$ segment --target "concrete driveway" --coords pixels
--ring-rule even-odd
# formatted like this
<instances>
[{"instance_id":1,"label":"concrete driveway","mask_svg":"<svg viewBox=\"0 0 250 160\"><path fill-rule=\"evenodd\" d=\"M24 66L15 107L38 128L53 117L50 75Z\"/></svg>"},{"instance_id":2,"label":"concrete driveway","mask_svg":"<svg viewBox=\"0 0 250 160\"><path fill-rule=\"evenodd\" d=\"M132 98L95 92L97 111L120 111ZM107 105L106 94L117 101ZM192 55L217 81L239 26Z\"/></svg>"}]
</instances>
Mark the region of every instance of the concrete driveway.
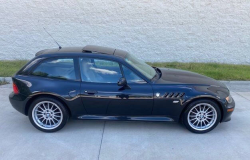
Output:
<instances>
[{"instance_id":1,"label":"concrete driveway","mask_svg":"<svg viewBox=\"0 0 250 160\"><path fill-rule=\"evenodd\" d=\"M159 159L235 159L249 159L250 153L250 83L239 83L224 82L232 89L231 93L236 102L236 109L230 122L220 124L212 131L206 134L199 135L190 132L181 125L177 123L153 122L142 122L90 121L75 121L71 120L61 131L54 133L44 133L39 131L32 126L27 117L14 110L10 104L8 99L8 95L12 90L11 85L0 86L0 159L38 159L75 159L106 160L139 159L143 160L150 159L158 160Z\"/></svg>"}]
</instances>

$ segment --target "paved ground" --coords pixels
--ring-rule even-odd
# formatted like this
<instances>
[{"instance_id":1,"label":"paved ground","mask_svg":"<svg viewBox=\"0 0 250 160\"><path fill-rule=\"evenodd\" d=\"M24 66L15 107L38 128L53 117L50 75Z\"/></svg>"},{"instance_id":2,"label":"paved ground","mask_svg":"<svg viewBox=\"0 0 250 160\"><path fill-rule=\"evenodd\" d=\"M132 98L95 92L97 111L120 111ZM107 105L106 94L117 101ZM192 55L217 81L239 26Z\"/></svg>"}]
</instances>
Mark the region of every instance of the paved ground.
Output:
<instances>
[{"instance_id":1,"label":"paved ground","mask_svg":"<svg viewBox=\"0 0 250 160\"><path fill-rule=\"evenodd\" d=\"M143 160L150 159L219 159L249 159L250 153L250 83L237 83L225 82L232 90L232 95L236 102L237 106L230 122L219 124L217 128L211 132L200 135L191 133L182 126L177 123L147 122L120 122L110 121L106 122L102 121L71 121L59 132L47 134L39 131L31 125L27 117L19 113L12 108L8 100L8 95L11 91L11 85L0 86L0 159L73 159L110 160L115 159L119 160L126 159L139 159Z\"/></svg>"}]
</instances>

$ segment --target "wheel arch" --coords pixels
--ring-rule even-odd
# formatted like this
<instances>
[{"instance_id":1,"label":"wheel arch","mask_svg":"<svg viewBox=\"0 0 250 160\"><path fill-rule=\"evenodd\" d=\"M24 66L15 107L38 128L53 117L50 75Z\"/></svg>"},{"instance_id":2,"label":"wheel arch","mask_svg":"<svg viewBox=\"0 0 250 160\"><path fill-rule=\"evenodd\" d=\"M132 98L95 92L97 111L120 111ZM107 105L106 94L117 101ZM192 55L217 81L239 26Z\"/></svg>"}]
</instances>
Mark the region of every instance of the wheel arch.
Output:
<instances>
[{"instance_id":1,"label":"wheel arch","mask_svg":"<svg viewBox=\"0 0 250 160\"><path fill-rule=\"evenodd\" d=\"M55 99L62 103L66 108L70 116L71 116L71 112L67 104L60 98L54 95L48 94L38 94L33 96L27 101L27 102L25 106L25 115L28 115L29 108L31 104L35 99L43 97L47 97Z\"/></svg>"},{"instance_id":2,"label":"wheel arch","mask_svg":"<svg viewBox=\"0 0 250 160\"><path fill-rule=\"evenodd\" d=\"M224 114L222 106L223 108L223 106L218 99L210 97L199 97L195 98L187 102L186 103L184 106L184 107L180 115L179 120L180 121L182 121L183 114L186 110L189 105L194 102L200 100L210 100L214 102L219 106L221 113L221 117L220 122L222 121Z\"/></svg>"}]
</instances>

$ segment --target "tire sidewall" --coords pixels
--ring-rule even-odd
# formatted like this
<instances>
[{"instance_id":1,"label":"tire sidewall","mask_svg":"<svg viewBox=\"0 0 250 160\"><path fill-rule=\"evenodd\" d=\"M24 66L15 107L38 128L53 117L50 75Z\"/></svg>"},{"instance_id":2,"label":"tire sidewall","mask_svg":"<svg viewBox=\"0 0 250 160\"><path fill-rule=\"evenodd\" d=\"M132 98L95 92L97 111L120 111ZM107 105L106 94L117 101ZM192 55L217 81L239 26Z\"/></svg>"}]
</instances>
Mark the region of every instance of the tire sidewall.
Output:
<instances>
[{"instance_id":1,"label":"tire sidewall","mask_svg":"<svg viewBox=\"0 0 250 160\"><path fill-rule=\"evenodd\" d=\"M189 104L185 111L183 115L183 122L186 128L190 131L196 133L206 133L214 129L219 123L221 119L221 111L217 103L211 100L199 100L195 101ZM203 131L196 130L191 127L188 122L188 115L189 111L196 105L201 103L207 103L213 106L215 109L217 113L217 117L216 121L212 127L206 130L201 130Z\"/></svg>"},{"instance_id":2,"label":"tire sidewall","mask_svg":"<svg viewBox=\"0 0 250 160\"><path fill-rule=\"evenodd\" d=\"M68 112L63 104L59 101L55 99L48 97L40 97L42 98L38 98L33 101L30 106L29 109L28 113L29 119L32 125L39 130L45 132L54 132L58 131L64 127L67 122L69 118L69 116ZM40 102L42 101L49 101L54 103L57 104L60 109L61 109L63 117L61 124L56 128L49 130L48 130L41 128L34 122L32 112L35 106Z\"/></svg>"}]
</instances>

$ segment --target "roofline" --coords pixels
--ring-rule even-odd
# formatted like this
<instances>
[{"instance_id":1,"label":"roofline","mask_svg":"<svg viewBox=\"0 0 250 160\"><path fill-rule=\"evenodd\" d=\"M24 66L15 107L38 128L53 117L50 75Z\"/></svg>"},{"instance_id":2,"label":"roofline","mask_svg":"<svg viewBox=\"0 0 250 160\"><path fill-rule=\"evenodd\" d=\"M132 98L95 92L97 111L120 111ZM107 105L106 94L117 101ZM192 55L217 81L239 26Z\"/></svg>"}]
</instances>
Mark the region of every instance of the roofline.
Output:
<instances>
[{"instance_id":1,"label":"roofline","mask_svg":"<svg viewBox=\"0 0 250 160\"><path fill-rule=\"evenodd\" d=\"M36 53L35 56L38 56L48 54L57 54L64 53L62 54L73 53L77 54L86 53L91 53L104 54L112 56L116 56L118 57L125 58L128 53L128 52L122 50L106 47L99 46L93 45L86 45L86 46L82 48L83 47L65 47L60 49L56 48L52 49L48 49L42 50Z\"/></svg>"}]
</instances>

